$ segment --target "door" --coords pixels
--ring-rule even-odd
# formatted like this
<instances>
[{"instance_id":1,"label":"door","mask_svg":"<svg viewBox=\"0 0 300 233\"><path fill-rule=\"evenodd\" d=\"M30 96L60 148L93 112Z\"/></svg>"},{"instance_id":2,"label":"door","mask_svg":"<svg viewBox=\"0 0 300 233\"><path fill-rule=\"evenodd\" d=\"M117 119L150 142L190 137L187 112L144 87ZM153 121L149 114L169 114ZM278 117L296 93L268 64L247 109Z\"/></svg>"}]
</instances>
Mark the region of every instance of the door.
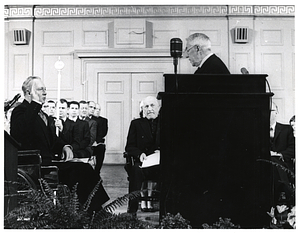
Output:
<instances>
[{"instance_id":1,"label":"door","mask_svg":"<svg viewBox=\"0 0 300 233\"><path fill-rule=\"evenodd\" d=\"M141 100L149 95L156 96L158 92L163 91L164 89L163 72L98 72L98 101L101 106L101 115L108 119L108 133L106 137L106 154L104 163L124 163L123 153L125 148L127 135L131 120L139 117L140 105Z\"/></svg>"}]
</instances>

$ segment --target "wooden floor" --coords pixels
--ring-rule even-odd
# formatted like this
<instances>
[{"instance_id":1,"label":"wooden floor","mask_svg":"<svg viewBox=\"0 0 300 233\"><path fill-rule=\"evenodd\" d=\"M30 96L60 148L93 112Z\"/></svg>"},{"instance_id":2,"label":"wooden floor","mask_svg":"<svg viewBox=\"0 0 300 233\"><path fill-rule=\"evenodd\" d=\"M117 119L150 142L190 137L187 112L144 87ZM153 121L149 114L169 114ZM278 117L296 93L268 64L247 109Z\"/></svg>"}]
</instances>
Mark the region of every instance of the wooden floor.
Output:
<instances>
[{"instance_id":1,"label":"wooden floor","mask_svg":"<svg viewBox=\"0 0 300 233\"><path fill-rule=\"evenodd\" d=\"M104 204L104 206L115 200L116 198L121 197L128 193L128 185L127 174L124 168L124 165L104 164L102 168L101 167L101 172L100 174L103 181L103 185L106 191L110 198L108 202ZM158 224L159 218L159 211L155 212L148 213L146 212L142 212L141 213L140 208L137 213L137 217L140 219L151 222L155 224ZM125 213L127 210L127 204L125 204L114 211L116 214L121 213Z\"/></svg>"}]
</instances>

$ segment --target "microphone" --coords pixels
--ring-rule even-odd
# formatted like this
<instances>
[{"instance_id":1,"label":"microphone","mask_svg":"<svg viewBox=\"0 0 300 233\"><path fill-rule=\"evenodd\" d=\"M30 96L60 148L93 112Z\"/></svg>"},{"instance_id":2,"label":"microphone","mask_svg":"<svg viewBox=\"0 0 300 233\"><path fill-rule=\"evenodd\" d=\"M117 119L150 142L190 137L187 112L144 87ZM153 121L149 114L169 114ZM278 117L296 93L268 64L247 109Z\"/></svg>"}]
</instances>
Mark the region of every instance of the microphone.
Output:
<instances>
[{"instance_id":1,"label":"microphone","mask_svg":"<svg viewBox=\"0 0 300 233\"><path fill-rule=\"evenodd\" d=\"M248 70L244 67L242 67L240 71L241 71L242 74L249 74Z\"/></svg>"},{"instance_id":2,"label":"microphone","mask_svg":"<svg viewBox=\"0 0 300 233\"><path fill-rule=\"evenodd\" d=\"M170 41L170 53L172 58L173 56L174 73L177 74L178 57L179 59L182 55L182 40L179 38L172 38Z\"/></svg>"},{"instance_id":3,"label":"microphone","mask_svg":"<svg viewBox=\"0 0 300 233\"><path fill-rule=\"evenodd\" d=\"M22 95L18 93L18 94L14 96L14 97L11 101L10 100L6 106L4 106L4 110L5 112L9 110L18 100L21 96Z\"/></svg>"}]
</instances>

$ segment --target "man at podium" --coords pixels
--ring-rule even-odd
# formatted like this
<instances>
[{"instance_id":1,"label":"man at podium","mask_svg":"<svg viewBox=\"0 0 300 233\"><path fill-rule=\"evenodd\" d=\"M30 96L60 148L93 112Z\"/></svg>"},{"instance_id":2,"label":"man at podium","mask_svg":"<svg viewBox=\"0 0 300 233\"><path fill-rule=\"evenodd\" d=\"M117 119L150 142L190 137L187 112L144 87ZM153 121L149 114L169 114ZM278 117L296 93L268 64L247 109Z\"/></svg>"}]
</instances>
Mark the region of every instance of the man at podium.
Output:
<instances>
[{"instance_id":1,"label":"man at podium","mask_svg":"<svg viewBox=\"0 0 300 233\"><path fill-rule=\"evenodd\" d=\"M230 74L229 70L220 58L211 52L211 42L208 36L202 33L194 33L187 38L186 48L184 52L183 57L187 57L193 66L198 67L194 74Z\"/></svg>"}]
</instances>

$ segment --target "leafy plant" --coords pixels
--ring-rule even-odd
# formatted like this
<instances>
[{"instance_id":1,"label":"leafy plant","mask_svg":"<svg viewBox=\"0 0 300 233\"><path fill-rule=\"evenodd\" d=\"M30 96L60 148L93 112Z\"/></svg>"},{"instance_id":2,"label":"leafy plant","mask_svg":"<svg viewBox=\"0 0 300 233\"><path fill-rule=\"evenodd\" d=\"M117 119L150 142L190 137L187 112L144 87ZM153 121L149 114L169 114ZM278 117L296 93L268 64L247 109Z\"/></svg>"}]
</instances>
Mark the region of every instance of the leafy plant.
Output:
<instances>
[{"instance_id":1,"label":"leafy plant","mask_svg":"<svg viewBox=\"0 0 300 233\"><path fill-rule=\"evenodd\" d=\"M281 229L296 228L295 213L295 207L294 203L295 195L295 183L290 183L284 182L285 185L289 190L291 194L292 204L279 204L274 207L271 207L271 211L266 213L271 217L270 228L277 229ZM273 161L261 159L258 159L258 161L262 161L267 162L275 166L284 171L290 176L291 176L292 180L295 180L295 173L290 169L289 169L282 165Z\"/></svg>"},{"instance_id":2,"label":"leafy plant","mask_svg":"<svg viewBox=\"0 0 300 233\"><path fill-rule=\"evenodd\" d=\"M88 213L80 207L80 205L77 194L77 185L75 185L68 197L58 195L64 193L60 189L55 196L55 191L51 189L49 185L45 180L41 179L40 182L40 189L38 190L31 189L27 194L27 201L20 204L20 206L11 211L4 219L4 227L7 229L68 229L86 228L89 222ZM90 195L93 195L94 190ZM60 188L64 188L61 185Z\"/></svg>"},{"instance_id":3,"label":"leafy plant","mask_svg":"<svg viewBox=\"0 0 300 233\"><path fill-rule=\"evenodd\" d=\"M134 215L127 213L117 214L109 214L111 215L104 218L95 218L99 220L94 222L91 228L96 229L153 229L156 227L153 224L140 220Z\"/></svg>"},{"instance_id":4,"label":"leafy plant","mask_svg":"<svg viewBox=\"0 0 300 233\"><path fill-rule=\"evenodd\" d=\"M125 215L124 214L118 215L112 213L116 208L128 202L128 200L135 199L140 195L140 191L136 191L118 198L106 206L101 210L97 212L89 213L88 209L89 209L91 201L97 191L100 184L100 180L96 185L84 204L82 206L79 202L77 194L77 183L73 188L71 192L64 188L64 186L59 186L57 190L53 190L45 180L40 179L40 186L39 190L31 189L26 193L26 201L21 202L20 206L11 211L4 219L4 228L7 229L93 229L110 228L114 229L123 228L155 228L151 224L138 220L135 216Z\"/></svg>"},{"instance_id":5,"label":"leafy plant","mask_svg":"<svg viewBox=\"0 0 300 233\"><path fill-rule=\"evenodd\" d=\"M167 215L162 218L159 228L162 229L189 229L193 228L189 225L189 221L183 218L180 214L181 213L177 213L175 216L169 213L167 213Z\"/></svg>"},{"instance_id":6,"label":"leafy plant","mask_svg":"<svg viewBox=\"0 0 300 233\"><path fill-rule=\"evenodd\" d=\"M220 217L218 222L215 223L211 226L209 226L209 225L205 223L206 224L202 224L202 227L205 229L240 229L240 225L236 225L232 223L230 218L224 218L224 219Z\"/></svg>"}]
</instances>

